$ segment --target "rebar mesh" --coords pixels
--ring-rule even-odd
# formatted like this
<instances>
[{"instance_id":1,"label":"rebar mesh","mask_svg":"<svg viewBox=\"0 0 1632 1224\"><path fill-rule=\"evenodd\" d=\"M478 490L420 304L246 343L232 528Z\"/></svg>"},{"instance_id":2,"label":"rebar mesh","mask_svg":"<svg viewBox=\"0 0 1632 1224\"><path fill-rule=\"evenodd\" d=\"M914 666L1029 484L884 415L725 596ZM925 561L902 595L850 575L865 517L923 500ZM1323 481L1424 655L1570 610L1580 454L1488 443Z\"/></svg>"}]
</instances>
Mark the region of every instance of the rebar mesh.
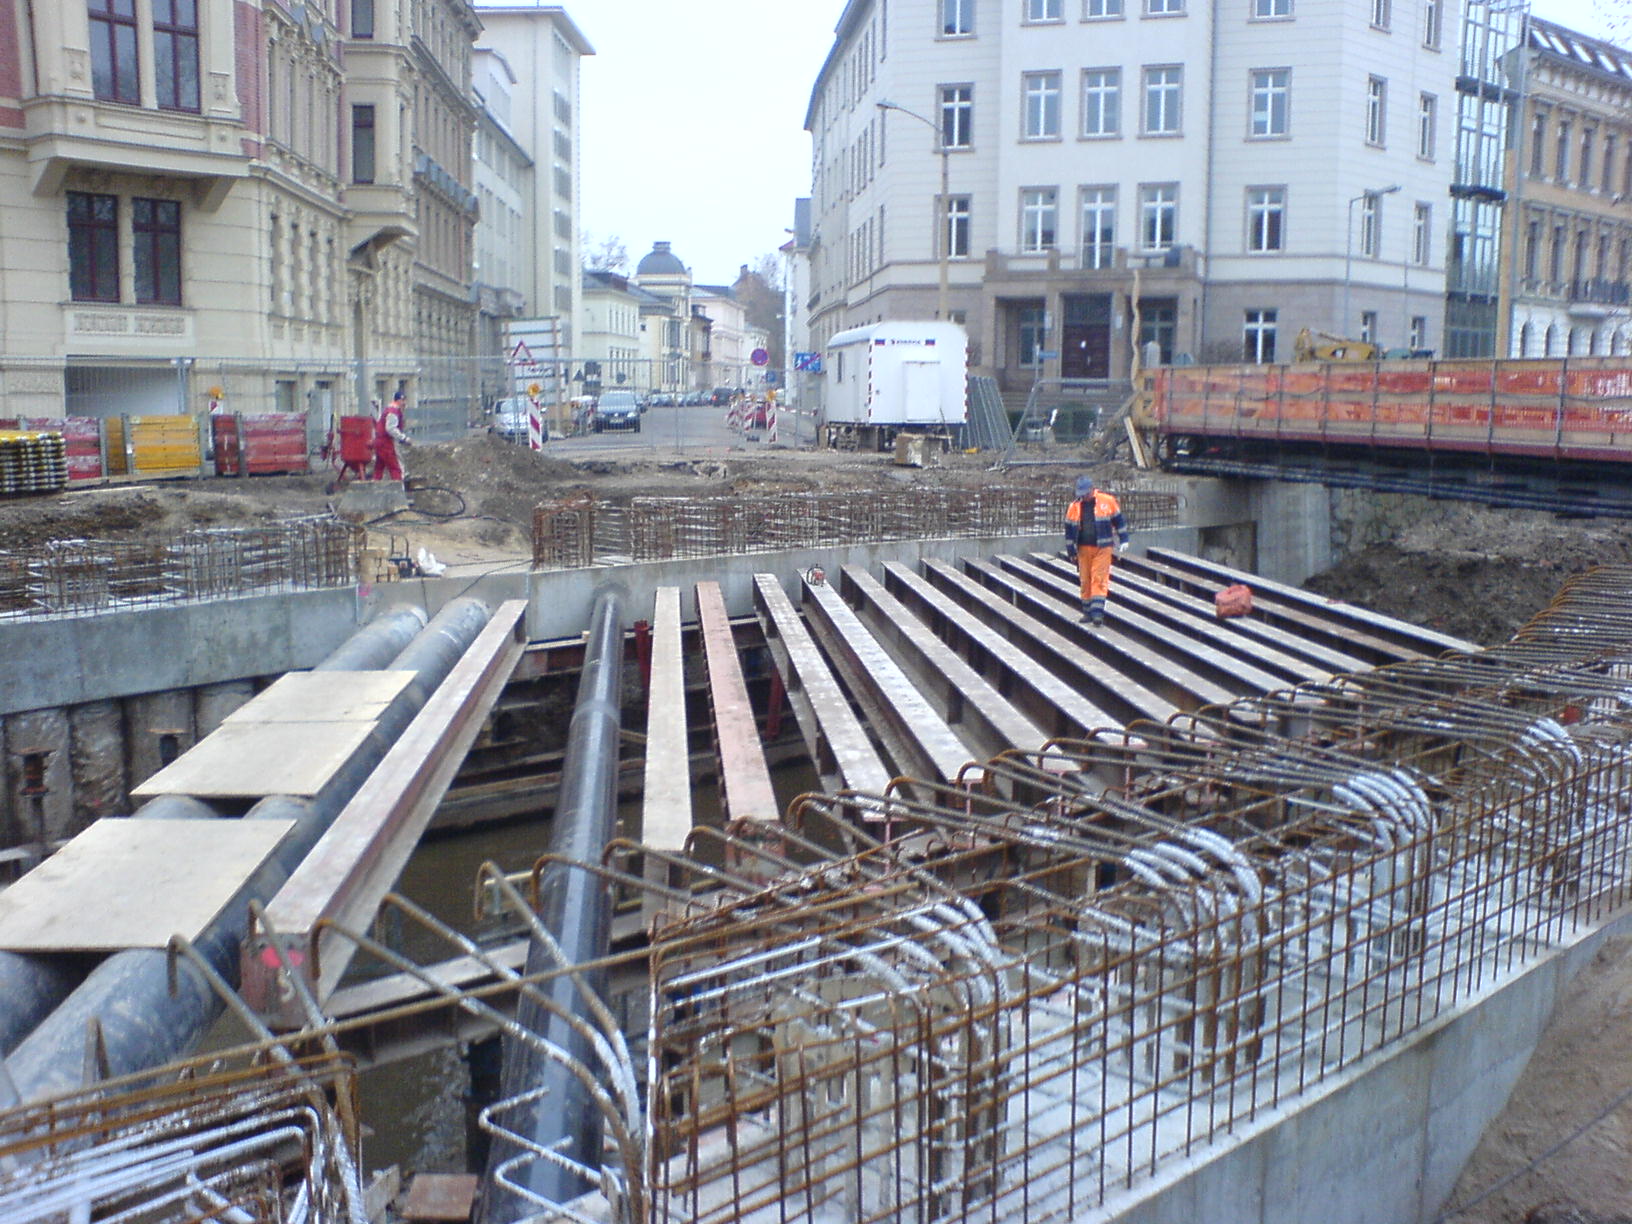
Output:
<instances>
[{"instance_id":1,"label":"rebar mesh","mask_svg":"<svg viewBox=\"0 0 1632 1224\"><path fill-rule=\"evenodd\" d=\"M336 587L356 583L364 533L359 527L330 518L305 518L255 528L195 530L172 536L122 541L85 539L48 542L36 548L0 552L0 619L48 615L81 615L151 604L182 603L263 592Z\"/></svg>"},{"instance_id":2,"label":"rebar mesh","mask_svg":"<svg viewBox=\"0 0 1632 1224\"><path fill-rule=\"evenodd\" d=\"M534 518L534 564L542 569L599 563L654 561L923 538L1049 535L1061 530L1064 502L1057 492L1029 487L992 486L975 490L932 489L779 495L772 497L637 497L625 508L601 505L581 496L540 506ZM1179 522L1182 494L1166 490L1140 489L1121 494L1123 509L1133 529L1173 526Z\"/></svg>"}]
</instances>

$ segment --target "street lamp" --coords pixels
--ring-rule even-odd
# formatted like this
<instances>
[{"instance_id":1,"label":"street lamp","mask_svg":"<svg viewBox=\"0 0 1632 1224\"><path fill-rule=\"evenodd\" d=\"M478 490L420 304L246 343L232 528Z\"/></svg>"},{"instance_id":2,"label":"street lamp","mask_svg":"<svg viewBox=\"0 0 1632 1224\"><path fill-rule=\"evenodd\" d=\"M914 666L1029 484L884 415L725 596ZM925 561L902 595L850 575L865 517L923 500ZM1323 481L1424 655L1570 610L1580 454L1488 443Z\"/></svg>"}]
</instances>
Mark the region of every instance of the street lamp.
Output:
<instances>
[{"instance_id":1,"label":"street lamp","mask_svg":"<svg viewBox=\"0 0 1632 1224\"><path fill-rule=\"evenodd\" d=\"M1368 199L1375 200L1383 196L1398 192L1402 189L1398 183L1379 189L1368 189L1348 201L1347 213L1345 266L1342 320L1339 333L1346 339L1349 333L1349 316L1352 281L1353 209L1355 204Z\"/></svg>"},{"instance_id":2,"label":"street lamp","mask_svg":"<svg viewBox=\"0 0 1632 1224\"><path fill-rule=\"evenodd\" d=\"M949 152L944 133L932 119L887 100L877 100L876 105L879 110L900 112L928 126L935 134L938 142L941 166L940 181L940 204L937 210L936 235L939 259L939 283L937 305L937 318L943 321L948 320L949 233Z\"/></svg>"}]
</instances>

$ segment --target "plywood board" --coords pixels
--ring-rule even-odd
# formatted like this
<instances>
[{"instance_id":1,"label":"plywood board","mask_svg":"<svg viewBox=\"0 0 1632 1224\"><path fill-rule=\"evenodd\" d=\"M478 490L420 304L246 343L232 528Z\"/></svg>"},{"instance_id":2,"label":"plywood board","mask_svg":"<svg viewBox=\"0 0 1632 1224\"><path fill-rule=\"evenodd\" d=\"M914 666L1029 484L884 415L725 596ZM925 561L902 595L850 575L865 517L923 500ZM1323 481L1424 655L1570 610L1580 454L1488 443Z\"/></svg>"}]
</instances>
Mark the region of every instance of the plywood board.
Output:
<instances>
[{"instance_id":1,"label":"plywood board","mask_svg":"<svg viewBox=\"0 0 1632 1224\"><path fill-rule=\"evenodd\" d=\"M415 677L414 671L327 671L293 672L285 675L226 718L223 722L309 722L315 719L329 722L374 721L396 699Z\"/></svg>"},{"instance_id":2,"label":"plywood board","mask_svg":"<svg viewBox=\"0 0 1632 1224\"><path fill-rule=\"evenodd\" d=\"M18 952L111 951L130 948L162 948L176 933L195 940L275 848L295 822L284 820L169 820L133 818L99 820L0 895L0 949Z\"/></svg>"},{"instance_id":3,"label":"plywood board","mask_svg":"<svg viewBox=\"0 0 1632 1224\"><path fill-rule=\"evenodd\" d=\"M373 722L226 722L178 759L131 791L139 799L171 793L206 798L258 798L276 794L304 798L316 795L357 750L373 730Z\"/></svg>"}]
</instances>

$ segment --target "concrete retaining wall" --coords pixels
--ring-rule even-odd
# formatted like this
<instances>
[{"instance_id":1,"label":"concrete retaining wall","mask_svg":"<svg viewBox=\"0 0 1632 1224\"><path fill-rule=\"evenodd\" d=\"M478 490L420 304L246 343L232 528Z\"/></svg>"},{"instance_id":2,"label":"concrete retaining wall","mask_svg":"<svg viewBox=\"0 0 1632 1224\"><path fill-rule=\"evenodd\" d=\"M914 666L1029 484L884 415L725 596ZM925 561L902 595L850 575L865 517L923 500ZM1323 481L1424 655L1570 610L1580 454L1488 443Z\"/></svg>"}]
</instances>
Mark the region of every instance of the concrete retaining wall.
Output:
<instances>
[{"instance_id":1,"label":"concrete retaining wall","mask_svg":"<svg viewBox=\"0 0 1632 1224\"><path fill-rule=\"evenodd\" d=\"M1426 1224L1436 1219L1488 1123L1501 1112L1573 975L1587 965L1606 939L1632 933L1632 910L1554 949L1514 977L1469 999L1456 1011L1242 1129L1229 1140L1167 1170L1084 1220L1139 1224Z\"/></svg>"}]
</instances>

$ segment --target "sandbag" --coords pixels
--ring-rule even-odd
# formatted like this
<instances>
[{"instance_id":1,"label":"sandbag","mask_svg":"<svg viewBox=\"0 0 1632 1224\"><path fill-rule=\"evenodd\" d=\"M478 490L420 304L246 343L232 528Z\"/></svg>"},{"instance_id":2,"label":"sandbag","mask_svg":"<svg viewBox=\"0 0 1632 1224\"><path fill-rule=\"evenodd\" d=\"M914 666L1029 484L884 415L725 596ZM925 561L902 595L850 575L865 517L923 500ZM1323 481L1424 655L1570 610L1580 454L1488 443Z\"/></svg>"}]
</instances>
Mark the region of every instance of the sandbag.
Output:
<instances>
[{"instance_id":1,"label":"sandbag","mask_svg":"<svg viewBox=\"0 0 1632 1224\"><path fill-rule=\"evenodd\" d=\"M1252 593L1250 588L1243 584L1235 584L1223 589L1215 595L1215 612L1219 619L1231 618L1250 614L1252 610Z\"/></svg>"}]
</instances>

